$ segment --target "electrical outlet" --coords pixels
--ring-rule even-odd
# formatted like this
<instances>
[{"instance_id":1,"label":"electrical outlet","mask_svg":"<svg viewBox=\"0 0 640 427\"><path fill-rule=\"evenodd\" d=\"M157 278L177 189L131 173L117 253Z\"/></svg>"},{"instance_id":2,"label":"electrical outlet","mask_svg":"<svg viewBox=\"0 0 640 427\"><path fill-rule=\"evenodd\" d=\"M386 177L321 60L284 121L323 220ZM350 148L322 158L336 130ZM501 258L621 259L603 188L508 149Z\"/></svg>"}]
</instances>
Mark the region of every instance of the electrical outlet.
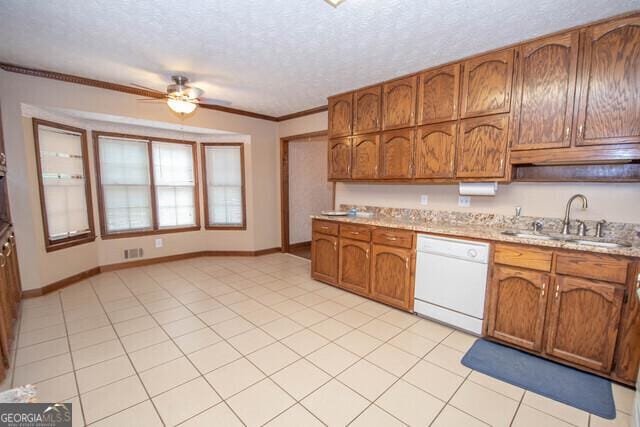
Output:
<instances>
[{"instance_id":1,"label":"electrical outlet","mask_svg":"<svg viewBox=\"0 0 640 427\"><path fill-rule=\"evenodd\" d=\"M155 240L155 248L162 248L163 246L163 240L162 238L158 238L156 239Z\"/></svg>"},{"instance_id":2,"label":"electrical outlet","mask_svg":"<svg viewBox=\"0 0 640 427\"><path fill-rule=\"evenodd\" d=\"M420 196L420 204L424 206L427 206L428 204L428 195L424 194Z\"/></svg>"},{"instance_id":3,"label":"electrical outlet","mask_svg":"<svg viewBox=\"0 0 640 427\"><path fill-rule=\"evenodd\" d=\"M469 207L471 204L471 200L470 196L459 196L458 199L458 206L461 207Z\"/></svg>"}]
</instances>

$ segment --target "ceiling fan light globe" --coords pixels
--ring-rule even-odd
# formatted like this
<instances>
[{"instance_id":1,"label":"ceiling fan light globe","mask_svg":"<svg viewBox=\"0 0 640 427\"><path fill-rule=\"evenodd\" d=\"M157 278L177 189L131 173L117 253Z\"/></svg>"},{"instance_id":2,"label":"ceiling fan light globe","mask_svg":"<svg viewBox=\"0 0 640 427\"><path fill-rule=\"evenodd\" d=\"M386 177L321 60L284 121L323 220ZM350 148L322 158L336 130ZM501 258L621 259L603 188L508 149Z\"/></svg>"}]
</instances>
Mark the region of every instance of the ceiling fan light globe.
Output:
<instances>
[{"instance_id":1,"label":"ceiling fan light globe","mask_svg":"<svg viewBox=\"0 0 640 427\"><path fill-rule=\"evenodd\" d=\"M169 98L167 101L167 105L175 112L181 114L189 114L193 112L197 108L197 104L192 102Z\"/></svg>"}]
</instances>

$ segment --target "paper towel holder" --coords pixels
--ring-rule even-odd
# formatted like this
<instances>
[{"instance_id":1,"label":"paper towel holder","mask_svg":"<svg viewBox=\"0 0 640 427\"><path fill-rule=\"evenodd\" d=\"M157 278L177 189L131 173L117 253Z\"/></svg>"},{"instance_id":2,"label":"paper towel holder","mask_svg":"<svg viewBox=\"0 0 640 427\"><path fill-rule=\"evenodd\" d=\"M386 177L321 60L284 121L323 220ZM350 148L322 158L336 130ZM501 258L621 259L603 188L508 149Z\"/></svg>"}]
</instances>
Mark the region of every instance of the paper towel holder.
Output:
<instances>
[{"instance_id":1,"label":"paper towel holder","mask_svg":"<svg viewBox=\"0 0 640 427\"><path fill-rule=\"evenodd\" d=\"M497 192L498 188L498 182L480 182L476 183L470 182L460 182L459 185L459 194L463 196L495 196Z\"/></svg>"}]
</instances>

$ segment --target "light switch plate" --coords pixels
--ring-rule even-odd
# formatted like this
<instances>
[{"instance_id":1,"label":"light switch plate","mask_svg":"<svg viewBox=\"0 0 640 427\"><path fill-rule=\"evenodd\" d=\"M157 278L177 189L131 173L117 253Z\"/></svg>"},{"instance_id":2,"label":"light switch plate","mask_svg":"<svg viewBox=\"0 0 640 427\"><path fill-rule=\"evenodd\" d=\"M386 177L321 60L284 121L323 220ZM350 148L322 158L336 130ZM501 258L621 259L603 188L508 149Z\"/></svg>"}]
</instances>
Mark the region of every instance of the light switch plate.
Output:
<instances>
[{"instance_id":1,"label":"light switch plate","mask_svg":"<svg viewBox=\"0 0 640 427\"><path fill-rule=\"evenodd\" d=\"M471 199L470 196L459 196L458 199L458 206L461 207L470 207L471 203Z\"/></svg>"},{"instance_id":2,"label":"light switch plate","mask_svg":"<svg viewBox=\"0 0 640 427\"><path fill-rule=\"evenodd\" d=\"M155 240L155 248L162 248L163 246L163 240L162 238L158 238L156 239Z\"/></svg>"},{"instance_id":3,"label":"light switch plate","mask_svg":"<svg viewBox=\"0 0 640 427\"><path fill-rule=\"evenodd\" d=\"M424 194L420 196L420 204L424 206L427 206L428 204L428 195Z\"/></svg>"}]
</instances>

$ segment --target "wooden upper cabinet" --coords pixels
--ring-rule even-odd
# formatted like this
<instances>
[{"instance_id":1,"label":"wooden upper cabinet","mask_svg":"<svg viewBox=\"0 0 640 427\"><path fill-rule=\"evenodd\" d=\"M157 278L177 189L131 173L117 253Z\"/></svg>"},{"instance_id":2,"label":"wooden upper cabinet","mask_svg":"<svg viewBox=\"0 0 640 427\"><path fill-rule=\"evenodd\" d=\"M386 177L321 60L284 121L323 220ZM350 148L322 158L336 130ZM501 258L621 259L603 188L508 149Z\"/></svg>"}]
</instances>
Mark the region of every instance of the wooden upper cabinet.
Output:
<instances>
[{"instance_id":1,"label":"wooden upper cabinet","mask_svg":"<svg viewBox=\"0 0 640 427\"><path fill-rule=\"evenodd\" d=\"M458 108L460 81L460 64L455 64L424 72L419 76L418 115L418 125L423 125L455 120L458 118Z\"/></svg>"},{"instance_id":2,"label":"wooden upper cabinet","mask_svg":"<svg viewBox=\"0 0 640 427\"><path fill-rule=\"evenodd\" d=\"M381 141L380 178L393 179L411 178L413 175L413 163L414 141L415 131L412 129L404 129L400 130L383 132Z\"/></svg>"},{"instance_id":3,"label":"wooden upper cabinet","mask_svg":"<svg viewBox=\"0 0 640 427\"><path fill-rule=\"evenodd\" d=\"M518 50L519 64L514 96L513 137L512 150L570 147L573 116L579 42L579 32L574 32L548 38L521 46Z\"/></svg>"},{"instance_id":4,"label":"wooden upper cabinet","mask_svg":"<svg viewBox=\"0 0 640 427\"><path fill-rule=\"evenodd\" d=\"M356 240L340 238L339 271L339 285L347 289L365 296L369 294L370 250L370 243Z\"/></svg>"},{"instance_id":5,"label":"wooden upper cabinet","mask_svg":"<svg viewBox=\"0 0 640 427\"><path fill-rule=\"evenodd\" d=\"M371 295L379 301L407 310L411 310L413 306L412 265L412 250L375 244L372 247L371 280Z\"/></svg>"},{"instance_id":6,"label":"wooden upper cabinet","mask_svg":"<svg viewBox=\"0 0 640 427\"><path fill-rule=\"evenodd\" d=\"M488 335L533 351L542 351L542 344L547 296L550 285L550 275L542 272L500 266L496 266L494 269L489 291Z\"/></svg>"},{"instance_id":7,"label":"wooden upper cabinet","mask_svg":"<svg viewBox=\"0 0 640 427\"><path fill-rule=\"evenodd\" d=\"M379 152L380 150L380 135L375 134L373 135L364 135L353 137L352 170L351 177L354 179L373 179L378 178Z\"/></svg>"},{"instance_id":8,"label":"wooden upper cabinet","mask_svg":"<svg viewBox=\"0 0 640 427\"><path fill-rule=\"evenodd\" d=\"M380 130L381 126L381 109L382 99L380 86L359 90L354 94L354 119L353 134L356 135L367 133L376 132Z\"/></svg>"},{"instance_id":9,"label":"wooden upper cabinet","mask_svg":"<svg viewBox=\"0 0 640 427\"><path fill-rule=\"evenodd\" d=\"M350 136L352 132L353 116L353 93L345 94L328 98L328 121L329 119L328 129L329 137L332 138L346 136Z\"/></svg>"},{"instance_id":10,"label":"wooden upper cabinet","mask_svg":"<svg viewBox=\"0 0 640 427\"><path fill-rule=\"evenodd\" d=\"M462 120L459 126L457 153L456 176L464 178L502 178L505 174L505 162L507 147L509 114Z\"/></svg>"},{"instance_id":11,"label":"wooden upper cabinet","mask_svg":"<svg viewBox=\"0 0 640 427\"><path fill-rule=\"evenodd\" d=\"M452 122L419 127L417 131L415 162L415 178L452 178L455 174L454 165L455 155L455 148L457 136L457 122Z\"/></svg>"},{"instance_id":12,"label":"wooden upper cabinet","mask_svg":"<svg viewBox=\"0 0 640 427\"><path fill-rule=\"evenodd\" d=\"M383 88L383 129L386 130L410 127L415 125L416 91L417 85L417 76L413 76L407 78L396 80L385 84Z\"/></svg>"},{"instance_id":13,"label":"wooden upper cabinet","mask_svg":"<svg viewBox=\"0 0 640 427\"><path fill-rule=\"evenodd\" d=\"M462 106L461 117L465 118L509 112L510 108L511 94L514 60L514 49L509 49L474 58L465 62L464 67L462 87Z\"/></svg>"},{"instance_id":14,"label":"wooden upper cabinet","mask_svg":"<svg viewBox=\"0 0 640 427\"><path fill-rule=\"evenodd\" d=\"M329 167L328 176L329 179L346 179L351 177L351 138L339 138L329 140L328 149L328 163Z\"/></svg>"},{"instance_id":15,"label":"wooden upper cabinet","mask_svg":"<svg viewBox=\"0 0 640 427\"><path fill-rule=\"evenodd\" d=\"M312 234L311 261L311 274L313 278L333 284L338 284L338 256L339 252L338 245L338 237L315 232Z\"/></svg>"},{"instance_id":16,"label":"wooden upper cabinet","mask_svg":"<svg viewBox=\"0 0 640 427\"><path fill-rule=\"evenodd\" d=\"M624 143L640 143L640 17L635 16L605 23L588 28L584 33L584 55L577 131L575 145L619 144Z\"/></svg>"},{"instance_id":17,"label":"wooden upper cabinet","mask_svg":"<svg viewBox=\"0 0 640 427\"><path fill-rule=\"evenodd\" d=\"M609 372L611 368L618 331L621 310L624 294L624 288L618 285L566 276L557 276L553 295L548 296L553 299L547 323L548 329L546 347L546 353L555 357L602 372Z\"/></svg>"}]
</instances>

